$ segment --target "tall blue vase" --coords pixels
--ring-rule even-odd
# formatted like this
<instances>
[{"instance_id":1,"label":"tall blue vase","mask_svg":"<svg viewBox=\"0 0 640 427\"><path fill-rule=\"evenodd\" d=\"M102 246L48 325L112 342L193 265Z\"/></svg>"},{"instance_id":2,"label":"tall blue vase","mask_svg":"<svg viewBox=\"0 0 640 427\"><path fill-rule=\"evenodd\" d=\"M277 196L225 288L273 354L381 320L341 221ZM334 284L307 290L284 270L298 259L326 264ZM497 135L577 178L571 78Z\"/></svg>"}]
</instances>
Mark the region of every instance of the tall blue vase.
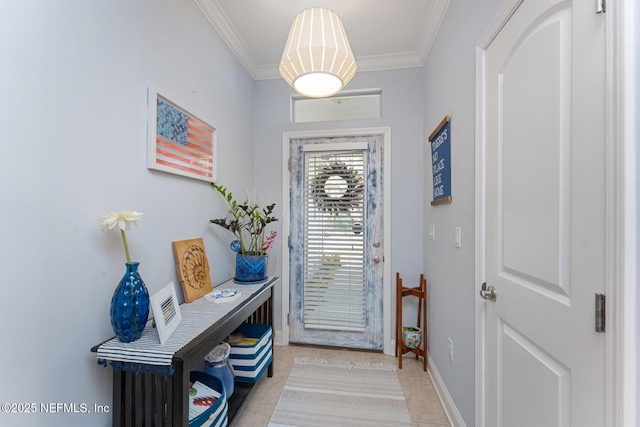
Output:
<instances>
[{"instance_id":1,"label":"tall blue vase","mask_svg":"<svg viewBox=\"0 0 640 427\"><path fill-rule=\"evenodd\" d=\"M145 327L147 321L149 310L149 296L148 291L138 272L139 262L126 263L126 272L119 284L116 288L112 298L110 312L112 326L117 338L123 342L131 342L137 340L141 335Z\"/></svg>"},{"instance_id":2,"label":"tall blue vase","mask_svg":"<svg viewBox=\"0 0 640 427\"><path fill-rule=\"evenodd\" d=\"M238 253L236 255L236 273L234 280L238 283L244 283L248 284L263 281L267 279L267 269L268 255L246 255Z\"/></svg>"}]
</instances>

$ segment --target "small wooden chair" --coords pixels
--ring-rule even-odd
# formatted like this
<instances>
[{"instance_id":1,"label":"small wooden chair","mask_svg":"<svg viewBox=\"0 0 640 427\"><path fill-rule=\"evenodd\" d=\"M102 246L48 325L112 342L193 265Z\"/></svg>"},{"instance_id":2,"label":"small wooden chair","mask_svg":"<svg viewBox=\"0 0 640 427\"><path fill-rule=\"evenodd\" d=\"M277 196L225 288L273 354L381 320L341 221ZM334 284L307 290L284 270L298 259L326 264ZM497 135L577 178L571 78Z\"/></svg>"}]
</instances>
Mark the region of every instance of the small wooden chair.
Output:
<instances>
[{"instance_id":1,"label":"small wooden chair","mask_svg":"<svg viewBox=\"0 0 640 427\"><path fill-rule=\"evenodd\" d=\"M417 360L421 355L423 358L423 363L424 371L427 371L427 365L428 361L427 352L427 328L426 313L427 291L427 281L423 274L420 275L420 282L418 287L409 288L402 286L402 279L397 271L396 276L396 344L395 355L399 358L398 367L402 370L402 355L409 352L415 353ZM422 344L417 348L413 348L407 347L402 337L403 319L402 314L403 296L414 296L418 298L418 306L417 327L420 328L422 322Z\"/></svg>"}]
</instances>

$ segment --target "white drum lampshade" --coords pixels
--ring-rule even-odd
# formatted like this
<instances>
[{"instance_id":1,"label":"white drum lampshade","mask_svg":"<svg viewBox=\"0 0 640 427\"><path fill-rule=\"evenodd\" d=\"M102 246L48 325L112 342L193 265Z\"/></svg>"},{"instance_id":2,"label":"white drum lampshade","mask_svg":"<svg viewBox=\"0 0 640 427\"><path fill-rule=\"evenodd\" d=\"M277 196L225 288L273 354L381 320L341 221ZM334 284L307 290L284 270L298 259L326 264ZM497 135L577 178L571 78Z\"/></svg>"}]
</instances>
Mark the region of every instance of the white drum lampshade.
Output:
<instances>
[{"instance_id":1,"label":"white drum lampshade","mask_svg":"<svg viewBox=\"0 0 640 427\"><path fill-rule=\"evenodd\" d=\"M328 97L337 93L350 81L355 74L357 67L340 17L333 11L321 8L312 8L300 12L294 19L282 57L279 69L281 76L299 93L307 97L318 98Z\"/></svg>"}]
</instances>

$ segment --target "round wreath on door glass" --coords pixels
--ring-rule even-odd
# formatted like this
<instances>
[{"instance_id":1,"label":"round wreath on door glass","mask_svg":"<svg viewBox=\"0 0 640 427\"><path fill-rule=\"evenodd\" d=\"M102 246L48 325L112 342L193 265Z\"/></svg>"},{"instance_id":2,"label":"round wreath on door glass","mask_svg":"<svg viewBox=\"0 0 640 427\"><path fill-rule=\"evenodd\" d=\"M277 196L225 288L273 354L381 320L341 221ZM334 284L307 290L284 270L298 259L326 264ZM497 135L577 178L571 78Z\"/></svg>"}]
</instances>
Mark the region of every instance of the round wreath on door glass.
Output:
<instances>
[{"instance_id":1,"label":"round wreath on door glass","mask_svg":"<svg viewBox=\"0 0 640 427\"><path fill-rule=\"evenodd\" d=\"M364 188L363 176L356 170L341 162L332 162L323 167L319 173L313 179L311 185L311 194L318 209L335 215L348 212L352 209L361 205Z\"/></svg>"}]
</instances>

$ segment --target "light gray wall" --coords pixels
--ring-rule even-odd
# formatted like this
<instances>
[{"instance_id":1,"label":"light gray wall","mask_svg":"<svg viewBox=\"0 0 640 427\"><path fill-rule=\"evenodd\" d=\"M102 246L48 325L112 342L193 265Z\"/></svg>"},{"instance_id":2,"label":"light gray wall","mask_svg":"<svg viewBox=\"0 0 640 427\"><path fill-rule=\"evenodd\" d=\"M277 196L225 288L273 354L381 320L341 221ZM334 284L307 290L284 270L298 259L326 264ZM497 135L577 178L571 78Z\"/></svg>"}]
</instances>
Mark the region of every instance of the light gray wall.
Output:
<instances>
[{"instance_id":1,"label":"light gray wall","mask_svg":"<svg viewBox=\"0 0 640 427\"><path fill-rule=\"evenodd\" d=\"M105 208L117 210L131 208L145 213L139 227L127 233L132 258L141 262L140 272L152 294L172 280L181 294L170 242L204 236L215 285L233 276L229 237L213 230L208 220L225 214L226 208L217 194L204 182L146 169L147 87L162 89L219 130L219 180L239 192L253 186L253 81L192 0L120 0L97 2L40 0L5 4L0 15L0 95L1 146L0 167L2 297L0 316L0 402L79 403L111 405L111 370L98 366L90 348L113 335L108 315L112 293L125 271L125 256L118 231L100 232L96 219L105 214ZM108 426L112 415L44 414L0 414L0 426Z\"/></svg>"},{"instance_id":2,"label":"light gray wall","mask_svg":"<svg viewBox=\"0 0 640 427\"><path fill-rule=\"evenodd\" d=\"M422 271L422 197L422 152L425 145L422 126L423 90L422 72L420 68L409 69L358 73L345 89L351 90L377 88L382 89L383 118L295 124L290 122L290 97L295 91L281 79L256 82L255 95L255 165L256 187L264 189L279 189L272 197L277 204L277 217L282 218L282 199L280 191L282 184L282 133L288 131L391 126L391 189L392 199L390 224L391 228L391 270L394 275L397 270L408 280L412 279L417 283L419 275ZM276 289L275 307L276 329L281 329L281 298L280 289ZM408 316L414 317L408 302Z\"/></svg>"},{"instance_id":3,"label":"light gray wall","mask_svg":"<svg viewBox=\"0 0 640 427\"><path fill-rule=\"evenodd\" d=\"M447 114L451 117L451 137L452 203L436 206L430 206L432 184L430 152L428 145L424 152L425 176L424 221L424 267L430 282L428 316L430 338L429 343L431 357L467 426L474 426L475 408L475 205L475 46L502 4L500 0L478 2L474 0L452 0L443 23L424 67L425 91L424 129L427 137ZM462 248L456 248L454 244L454 227L462 228ZM436 241L429 240L427 236L428 224L436 225ZM454 360L450 362L447 338L453 340Z\"/></svg>"}]
</instances>

